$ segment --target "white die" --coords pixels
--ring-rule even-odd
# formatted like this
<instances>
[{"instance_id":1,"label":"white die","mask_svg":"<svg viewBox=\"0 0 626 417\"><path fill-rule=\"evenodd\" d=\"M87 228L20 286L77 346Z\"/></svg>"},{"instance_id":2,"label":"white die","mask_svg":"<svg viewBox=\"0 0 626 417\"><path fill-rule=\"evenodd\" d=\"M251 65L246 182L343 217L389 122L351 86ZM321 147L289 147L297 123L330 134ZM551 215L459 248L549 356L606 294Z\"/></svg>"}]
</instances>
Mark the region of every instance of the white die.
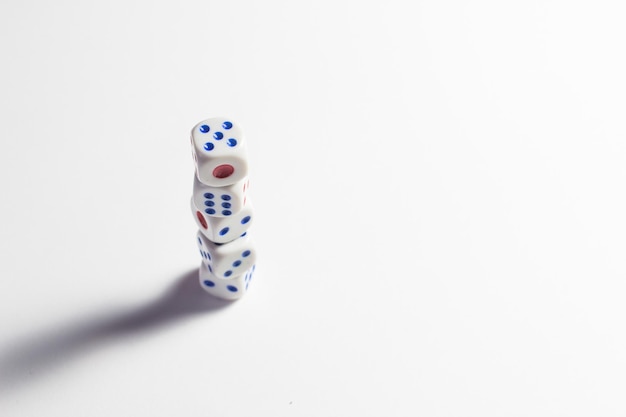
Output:
<instances>
[{"instance_id":1,"label":"white die","mask_svg":"<svg viewBox=\"0 0 626 417\"><path fill-rule=\"evenodd\" d=\"M221 279L227 279L241 275L255 264L256 258L256 250L250 237L246 235L230 242L222 244L212 242L205 237L201 232L197 232L197 244L204 263L212 274Z\"/></svg>"},{"instance_id":2,"label":"white die","mask_svg":"<svg viewBox=\"0 0 626 417\"><path fill-rule=\"evenodd\" d=\"M216 243L227 243L245 235L252 223L254 217L252 204L248 201L246 205L239 212L227 217L216 217L207 215L202 212L201 208L196 206L193 197L190 203L192 214L200 232L209 240Z\"/></svg>"},{"instance_id":3,"label":"white die","mask_svg":"<svg viewBox=\"0 0 626 417\"><path fill-rule=\"evenodd\" d=\"M242 210L246 202L246 193L248 186L248 181L247 177L230 186L218 187L208 186L202 183L194 175L193 194L193 199L196 206L200 210L207 216L222 217L230 216Z\"/></svg>"},{"instance_id":4,"label":"white die","mask_svg":"<svg viewBox=\"0 0 626 417\"><path fill-rule=\"evenodd\" d=\"M196 170L196 174L200 182L210 186L222 187L236 183L246 177L248 170L246 142L241 127L230 119L220 117L207 119L200 122L194 127L191 133L192 152Z\"/></svg>"},{"instance_id":5,"label":"white die","mask_svg":"<svg viewBox=\"0 0 626 417\"><path fill-rule=\"evenodd\" d=\"M210 294L221 299L232 300L241 298L247 291L255 269L255 265L254 265L242 274L230 279L220 279L214 276L208 269L206 265L202 263L199 269L199 279L201 287Z\"/></svg>"}]
</instances>

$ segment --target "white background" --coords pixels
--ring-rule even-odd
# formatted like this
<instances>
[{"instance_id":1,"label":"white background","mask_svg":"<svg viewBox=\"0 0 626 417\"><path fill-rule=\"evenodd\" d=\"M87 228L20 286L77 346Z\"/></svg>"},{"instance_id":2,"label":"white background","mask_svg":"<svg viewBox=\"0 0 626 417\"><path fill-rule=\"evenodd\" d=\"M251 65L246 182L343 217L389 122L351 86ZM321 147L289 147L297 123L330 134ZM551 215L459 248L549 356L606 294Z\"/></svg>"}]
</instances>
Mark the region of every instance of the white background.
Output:
<instances>
[{"instance_id":1,"label":"white background","mask_svg":"<svg viewBox=\"0 0 626 417\"><path fill-rule=\"evenodd\" d=\"M620 1L311 1L109 1L105 2L4 0L0 6L0 191L0 416L624 416L626 412L626 261L626 127L625 11ZM261 258L248 296L233 304L214 301L199 288L196 275L200 259L195 246L195 225L188 208L193 172L188 131L201 119L225 114L243 125L249 141L251 192L257 215L252 231Z\"/></svg>"}]
</instances>

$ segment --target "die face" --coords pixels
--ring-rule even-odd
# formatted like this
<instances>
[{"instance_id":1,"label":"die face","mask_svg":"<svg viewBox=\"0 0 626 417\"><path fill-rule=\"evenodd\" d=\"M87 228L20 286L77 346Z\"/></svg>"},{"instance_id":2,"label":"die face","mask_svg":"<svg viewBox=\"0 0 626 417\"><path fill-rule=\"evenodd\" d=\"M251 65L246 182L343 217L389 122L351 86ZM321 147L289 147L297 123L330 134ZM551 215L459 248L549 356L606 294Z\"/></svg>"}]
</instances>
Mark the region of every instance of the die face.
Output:
<instances>
[{"instance_id":1,"label":"die face","mask_svg":"<svg viewBox=\"0 0 626 417\"><path fill-rule=\"evenodd\" d=\"M200 182L209 186L222 187L236 183L246 177L248 171L246 142L241 127L230 119L219 117L204 120L198 123L191 131L192 152L196 169L196 175Z\"/></svg>"},{"instance_id":2,"label":"die face","mask_svg":"<svg viewBox=\"0 0 626 417\"><path fill-rule=\"evenodd\" d=\"M204 213L202 207L198 207L192 197L190 204L192 214L199 230L208 240L217 243L226 243L234 240L240 237L247 232L253 221L254 217L252 204L248 201L244 207L239 211L228 217L220 217L210 216Z\"/></svg>"},{"instance_id":3,"label":"die face","mask_svg":"<svg viewBox=\"0 0 626 417\"><path fill-rule=\"evenodd\" d=\"M209 240L199 231L197 235L198 246L203 259L203 263L212 274L221 279L230 279L241 275L255 264L256 260L256 250L251 239L247 235L233 241L223 244L214 243Z\"/></svg>"},{"instance_id":4,"label":"die face","mask_svg":"<svg viewBox=\"0 0 626 417\"><path fill-rule=\"evenodd\" d=\"M202 258L202 263L204 267L205 268L206 268L211 272L213 271L212 266L212 260L213 258L208 250L207 245L205 245L203 240L198 236L197 238L197 242L200 254Z\"/></svg>"},{"instance_id":5,"label":"die face","mask_svg":"<svg viewBox=\"0 0 626 417\"><path fill-rule=\"evenodd\" d=\"M221 299L232 300L241 298L247 291L255 270L255 265L248 269L243 274L228 280L219 279L211 273L204 263L199 267L199 279L201 287L210 294Z\"/></svg>"},{"instance_id":6,"label":"die face","mask_svg":"<svg viewBox=\"0 0 626 417\"><path fill-rule=\"evenodd\" d=\"M246 177L232 185L221 187L208 186L202 183L194 175L193 195L193 199L196 206L200 210L207 216L218 217L228 217L242 210L247 201L246 193L248 186L248 179Z\"/></svg>"}]
</instances>

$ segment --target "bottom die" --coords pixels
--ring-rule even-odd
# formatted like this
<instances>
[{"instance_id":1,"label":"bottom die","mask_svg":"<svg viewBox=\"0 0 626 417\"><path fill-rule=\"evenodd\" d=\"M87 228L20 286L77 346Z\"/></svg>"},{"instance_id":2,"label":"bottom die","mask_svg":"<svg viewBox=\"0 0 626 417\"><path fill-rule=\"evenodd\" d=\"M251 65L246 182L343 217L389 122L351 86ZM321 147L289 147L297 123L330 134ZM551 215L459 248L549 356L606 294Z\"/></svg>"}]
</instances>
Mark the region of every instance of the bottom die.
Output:
<instances>
[{"instance_id":1,"label":"bottom die","mask_svg":"<svg viewBox=\"0 0 626 417\"><path fill-rule=\"evenodd\" d=\"M209 271L214 275L222 279L227 279L236 276L242 275L255 264L257 256L253 241L249 235L243 236L230 242L223 244L212 242L203 234L199 231L197 234L197 244L201 255Z\"/></svg>"},{"instance_id":2,"label":"bottom die","mask_svg":"<svg viewBox=\"0 0 626 417\"><path fill-rule=\"evenodd\" d=\"M200 265L199 272L199 279L201 287L210 294L218 298L229 300L235 300L241 298L247 291L255 269L255 265L254 265L242 274L228 279L218 278L209 271L207 266L204 262Z\"/></svg>"}]
</instances>

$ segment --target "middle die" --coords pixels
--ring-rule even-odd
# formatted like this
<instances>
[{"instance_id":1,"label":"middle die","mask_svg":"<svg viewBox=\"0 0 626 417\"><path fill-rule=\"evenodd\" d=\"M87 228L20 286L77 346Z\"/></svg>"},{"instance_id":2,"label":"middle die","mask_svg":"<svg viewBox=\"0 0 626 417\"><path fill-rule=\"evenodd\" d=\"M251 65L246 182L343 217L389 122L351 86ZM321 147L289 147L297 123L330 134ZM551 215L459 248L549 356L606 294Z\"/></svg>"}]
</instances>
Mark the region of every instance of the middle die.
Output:
<instances>
[{"instance_id":1,"label":"middle die","mask_svg":"<svg viewBox=\"0 0 626 417\"><path fill-rule=\"evenodd\" d=\"M208 240L201 232L197 232L197 244L205 265L210 272L217 277L223 279L234 278L243 274L255 264L256 260L256 250L249 236L245 236L230 242L223 244L215 243Z\"/></svg>"},{"instance_id":2,"label":"middle die","mask_svg":"<svg viewBox=\"0 0 626 417\"><path fill-rule=\"evenodd\" d=\"M231 185L220 187L209 186L199 181L194 174L193 193L193 199L196 206L209 216L220 217L228 217L242 210L246 203L246 194L249 182L247 177Z\"/></svg>"},{"instance_id":3,"label":"middle die","mask_svg":"<svg viewBox=\"0 0 626 417\"><path fill-rule=\"evenodd\" d=\"M253 207L250 201L238 212L226 217L217 217L204 214L201 207L196 206L194 199L190 198L190 208L195 221L201 233L209 240L216 243L227 243L245 235L253 222Z\"/></svg>"}]
</instances>

